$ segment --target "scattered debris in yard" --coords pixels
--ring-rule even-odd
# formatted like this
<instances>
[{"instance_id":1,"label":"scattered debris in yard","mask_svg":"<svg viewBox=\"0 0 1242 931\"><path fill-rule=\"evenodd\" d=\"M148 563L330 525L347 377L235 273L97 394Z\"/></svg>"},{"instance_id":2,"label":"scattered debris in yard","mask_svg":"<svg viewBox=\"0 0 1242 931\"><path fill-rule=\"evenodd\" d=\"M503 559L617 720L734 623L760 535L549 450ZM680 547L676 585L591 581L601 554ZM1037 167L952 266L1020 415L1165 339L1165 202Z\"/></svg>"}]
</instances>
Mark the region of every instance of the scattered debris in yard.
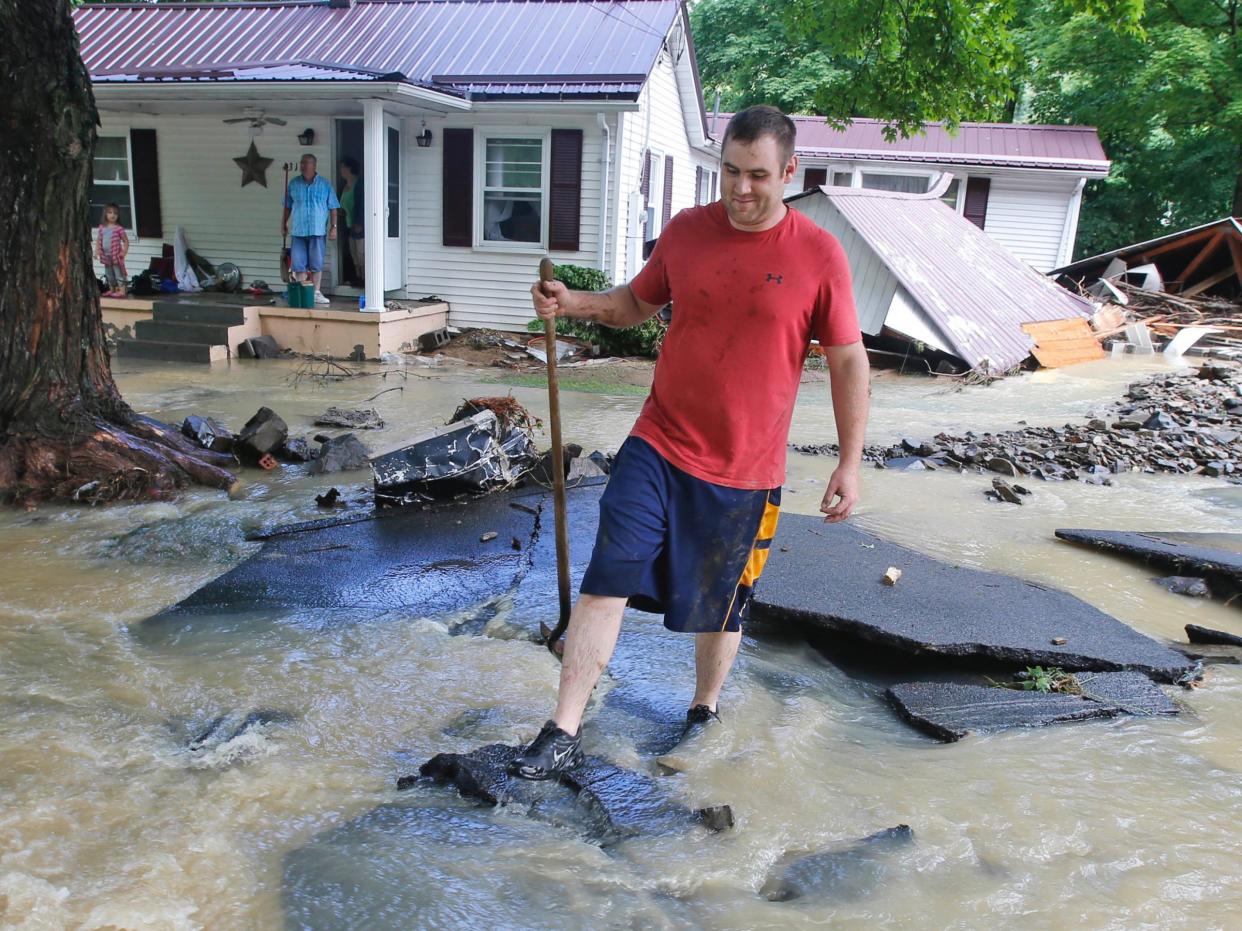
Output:
<instances>
[{"instance_id":1,"label":"scattered debris in yard","mask_svg":"<svg viewBox=\"0 0 1242 931\"><path fill-rule=\"evenodd\" d=\"M1125 398L1083 424L1056 427L1031 427L996 433L939 434L929 441L907 438L891 446L870 445L864 449L863 460L908 471L941 468L981 473L991 471L1009 477L1030 475L1047 480L1079 480L1097 484L1111 484L1110 476L1132 471L1204 475L1210 477L1242 476L1242 367L1207 367L1210 378L1191 373L1153 376L1130 385ZM837 445L792 445L793 450L812 455L838 455Z\"/></svg>"},{"instance_id":2,"label":"scattered debris in yard","mask_svg":"<svg viewBox=\"0 0 1242 931\"><path fill-rule=\"evenodd\" d=\"M385 425L384 421L375 409L358 409L354 410L344 409L333 406L314 418L314 424L320 426L336 426L355 430L360 429L383 429Z\"/></svg>"},{"instance_id":3,"label":"scattered debris in yard","mask_svg":"<svg viewBox=\"0 0 1242 931\"><path fill-rule=\"evenodd\" d=\"M1237 218L1229 217L1200 226L1081 260L1049 273L1067 289L1104 302L1092 322L1101 341L1123 337L1130 350L1142 353L1158 350L1177 356L1192 348L1242 359L1242 223Z\"/></svg>"},{"instance_id":4,"label":"scattered debris in yard","mask_svg":"<svg viewBox=\"0 0 1242 931\"><path fill-rule=\"evenodd\" d=\"M1171 576L1155 579L1154 582L1172 593L1188 597L1205 598L1210 598L1212 594L1206 582L1202 578L1183 576Z\"/></svg>"},{"instance_id":5,"label":"scattered debris in yard","mask_svg":"<svg viewBox=\"0 0 1242 931\"><path fill-rule=\"evenodd\" d=\"M316 505L322 508L331 508L339 506L340 491L336 487L332 487L326 492L315 497Z\"/></svg>"},{"instance_id":6,"label":"scattered debris in yard","mask_svg":"<svg viewBox=\"0 0 1242 931\"><path fill-rule=\"evenodd\" d=\"M477 398L463 402L448 425L426 434L399 448L375 456L371 463L374 474L377 503L386 506L415 503L464 491L479 491L511 486L536 463L538 456L533 439L533 430L540 423L511 397Z\"/></svg>"},{"instance_id":7,"label":"scattered debris in yard","mask_svg":"<svg viewBox=\"0 0 1242 931\"><path fill-rule=\"evenodd\" d=\"M881 580L887 585L894 586L899 581L902 576L902 570L896 567L890 566L886 570Z\"/></svg>"}]
</instances>

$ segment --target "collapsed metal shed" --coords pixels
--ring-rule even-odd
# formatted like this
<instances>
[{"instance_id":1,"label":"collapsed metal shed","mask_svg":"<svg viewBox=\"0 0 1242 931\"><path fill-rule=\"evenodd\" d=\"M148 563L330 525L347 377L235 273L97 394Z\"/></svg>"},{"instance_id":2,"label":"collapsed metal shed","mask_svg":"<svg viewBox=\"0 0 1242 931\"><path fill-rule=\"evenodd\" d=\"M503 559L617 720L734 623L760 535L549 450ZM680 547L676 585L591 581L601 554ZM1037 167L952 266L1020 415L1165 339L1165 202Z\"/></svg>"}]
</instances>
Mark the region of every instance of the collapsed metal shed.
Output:
<instances>
[{"instance_id":1,"label":"collapsed metal shed","mask_svg":"<svg viewBox=\"0 0 1242 931\"><path fill-rule=\"evenodd\" d=\"M867 189L824 186L787 198L787 203L836 236L848 254L862 331L874 337L884 335L919 343L960 360L969 368L1001 373L1025 361L1035 344L1022 325L1091 316L1092 304L1060 288L940 201L950 179L947 175L926 194L908 194Z\"/></svg>"}]
</instances>

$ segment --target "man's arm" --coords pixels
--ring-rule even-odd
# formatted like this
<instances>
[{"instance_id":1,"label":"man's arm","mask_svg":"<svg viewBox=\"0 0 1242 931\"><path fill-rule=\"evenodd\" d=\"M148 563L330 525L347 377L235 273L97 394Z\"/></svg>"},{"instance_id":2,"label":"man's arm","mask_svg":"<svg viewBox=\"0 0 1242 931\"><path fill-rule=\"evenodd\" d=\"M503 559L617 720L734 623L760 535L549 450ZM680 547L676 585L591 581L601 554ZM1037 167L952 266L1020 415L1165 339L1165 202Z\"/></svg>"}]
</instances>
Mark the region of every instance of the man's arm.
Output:
<instances>
[{"instance_id":1,"label":"man's arm","mask_svg":"<svg viewBox=\"0 0 1242 931\"><path fill-rule=\"evenodd\" d=\"M333 208L328 210L328 229L327 236L329 240L335 240L337 233L337 209Z\"/></svg>"},{"instance_id":2,"label":"man's arm","mask_svg":"<svg viewBox=\"0 0 1242 931\"><path fill-rule=\"evenodd\" d=\"M556 317L565 317L588 320L612 328L624 328L639 324L655 315L660 309L660 305L648 304L638 299L627 284L601 292L570 291L561 281L533 284L531 291L536 313L544 321Z\"/></svg>"},{"instance_id":3,"label":"man's arm","mask_svg":"<svg viewBox=\"0 0 1242 931\"><path fill-rule=\"evenodd\" d=\"M282 235L287 235L289 218L291 214L291 208L286 205L283 209L281 228Z\"/></svg>"},{"instance_id":4,"label":"man's arm","mask_svg":"<svg viewBox=\"0 0 1242 931\"><path fill-rule=\"evenodd\" d=\"M839 462L830 479L820 507L828 522L839 522L848 518L859 499L859 473L869 405L869 362L862 341L847 345L823 347L829 369L834 414L840 447Z\"/></svg>"}]
</instances>

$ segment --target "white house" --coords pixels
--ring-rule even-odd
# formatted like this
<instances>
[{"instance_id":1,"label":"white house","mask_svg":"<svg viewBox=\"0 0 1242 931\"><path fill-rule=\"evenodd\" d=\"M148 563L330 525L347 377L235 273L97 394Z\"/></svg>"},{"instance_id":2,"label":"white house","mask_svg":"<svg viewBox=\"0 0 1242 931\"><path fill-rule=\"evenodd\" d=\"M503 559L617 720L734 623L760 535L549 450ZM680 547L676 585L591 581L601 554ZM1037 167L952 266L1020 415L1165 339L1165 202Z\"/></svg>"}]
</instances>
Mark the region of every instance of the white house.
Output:
<instances>
[{"instance_id":1,"label":"white house","mask_svg":"<svg viewBox=\"0 0 1242 931\"><path fill-rule=\"evenodd\" d=\"M378 309L385 298L436 296L449 304L452 324L521 329L532 316L528 292L540 257L602 269L614 281L624 280L640 267L642 241L655 237L672 212L714 198L718 149L708 134L685 5L677 0L524 0L282 0L240 3L91 4L73 14L102 119L92 204L118 202L131 237L130 274L142 269L183 226L191 247L212 262L234 261L247 281L279 282L280 220L285 166L309 151L317 156L321 174L335 181L338 160L352 156L362 167L365 195L365 304ZM359 296L343 283L347 249L330 248L324 284L328 294ZM243 159L254 142L263 179L243 185Z\"/></svg>"},{"instance_id":2,"label":"white house","mask_svg":"<svg viewBox=\"0 0 1242 931\"><path fill-rule=\"evenodd\" d=\"M850 187L904 193L927 193L943 172L953 176L943 201L1037 271L1046 272L1068 263L1072 258L1083 188L1088 180L1106 177L1110 166L1094 127L1080 126L962 123L954 136L940 124L928 124L923 132L908 139L886 140L883 121L858 118L843 130L834 129L818 116L794 116L800 169L787 191L787 196L822 185ZM709 118L709 128L720 136L731 113Z\"/></svg>"}]
</instances>

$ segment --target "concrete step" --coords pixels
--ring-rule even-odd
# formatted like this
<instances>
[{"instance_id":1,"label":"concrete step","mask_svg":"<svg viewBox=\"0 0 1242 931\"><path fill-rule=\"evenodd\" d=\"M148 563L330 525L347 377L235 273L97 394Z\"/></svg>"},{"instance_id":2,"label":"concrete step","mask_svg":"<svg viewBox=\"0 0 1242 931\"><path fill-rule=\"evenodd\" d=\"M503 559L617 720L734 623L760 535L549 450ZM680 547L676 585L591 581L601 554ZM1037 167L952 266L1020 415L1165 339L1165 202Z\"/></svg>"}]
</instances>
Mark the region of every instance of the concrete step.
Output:
<instances>
[{"instance_id":1,"label":"concrete step","mask_svg":"<svg viewBox=\"0 0 1242 931\"><path fill-rule=\"evenodd\" d=\"M208 303L184 301L156 301L152 308L152 320L164 322L185 322L218 324L230 326L245 324L244 306L240 304Z\"/></svg>"},{"instance_id":2,"label":"concrete step","mask_svg":"<svg viewBox=\"0 0 1242 931\"><path fill-rule=\"evenodd\" d=\"M212 322L189 322L154 318L152 319L135 321L134 334L137 339L143 340L230 346L230 325Z\"/></svg>"},{"instance_id":3,"label":"concrete step","mask_svg":"<svg viewBox=\"0 0 1242 931\"><path fill-rule=\"evenodd\" d=\"M118 339L117 344L117 357L177 362L210 363L227 360L229 356L228 347L224 345L210 345L199 343L187 343L140 339Z\"/></svg>"}]
</instances>

